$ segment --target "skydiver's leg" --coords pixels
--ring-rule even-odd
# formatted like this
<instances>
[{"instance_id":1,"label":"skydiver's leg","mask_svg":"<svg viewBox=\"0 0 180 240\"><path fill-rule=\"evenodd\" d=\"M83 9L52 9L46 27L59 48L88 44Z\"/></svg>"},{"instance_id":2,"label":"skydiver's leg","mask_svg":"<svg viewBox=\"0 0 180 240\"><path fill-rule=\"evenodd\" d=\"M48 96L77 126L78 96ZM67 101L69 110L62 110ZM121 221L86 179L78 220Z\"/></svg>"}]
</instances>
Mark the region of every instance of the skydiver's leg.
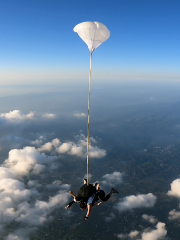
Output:
<instances>
[{"instance_id":1,"label":"skydiver's leg","mask_svg":"<svg viewBox=\"0 0 180 240\"><path fill-rule=\"evenodd\" d=\"M87 205L87 213L84 219L87 220L88 220L88 218L91 212L92 206L92 204L88 204L90 205Z\"/></svg>"},{"instance_id":2,"label":"skydiver's leg","mask_svg":"<svg viewBox=\"0 0 180 240\"><path fill-rule=\"evenodd\" d=\"M99 190L98 195L98 196L101 200L105 202L106 201L110 198L113 193L118 193L119 195L119 192L113 188L112 188L110 193L106 195L105 196L105 192L103 190Z\"/></svg>"},{"instance_id":3,"label":"skydiver's leg","mask_svg":"<svg viewBox=\"0 0 180 240\"><path fill-rule=\"evenodd\" d=\"M98 196L101 200L105 202L111 197L112 193L110 191L110 193L106 195L104 191L103 190L99 190L98 195Z\"/></svg>"}]
</instances>

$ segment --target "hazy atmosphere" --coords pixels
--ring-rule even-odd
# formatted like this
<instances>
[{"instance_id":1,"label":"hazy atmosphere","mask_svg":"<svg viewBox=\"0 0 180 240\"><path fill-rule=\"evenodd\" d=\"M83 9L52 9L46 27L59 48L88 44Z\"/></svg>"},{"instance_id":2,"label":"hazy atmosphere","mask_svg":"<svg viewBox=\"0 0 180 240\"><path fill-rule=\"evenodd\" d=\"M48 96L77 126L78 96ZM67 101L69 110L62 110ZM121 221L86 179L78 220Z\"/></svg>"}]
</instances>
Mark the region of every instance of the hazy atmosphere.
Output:
<instances>
[{"instance_id":1,"label":"hazy atmosphere","mask_svg":"<svg viewBox=\"0 0 180 240\"><path fill-rule=\"evenodd\" d=\"M180 163L180 79L179 60L180 50L179 15L180 5L179 1L147 1L135 0L120 1L94 1L90 3L85 1L43 1L1 0L0 5L0 119L0 240L88 240L95 239L104 240L108 239L139 240L179 240L180 232ZM69 209L64 209L73 198L69 193L70 189L76 194L86 176L88 86L89 62L89 51L86 45L73 30L75 25L85 21L96 21L104 23L110 31L110 38L93 52L90 112L90 144L89 148L90 168L90 183L98 181L104 192L109 193L112 187L118 190L120 194L113 194L108 201L99 206L94 206L87 222L84 219L87 211L81 211L77 203Z\"/></svg>"},{"instance_id":2,"label":"hazy atmosphere","mask_svg":"<svg viewBox=\"0 0 180 240\"><path fill-rule=\"evenodd\" d=\"M92 76L94 80L104 82L126 80L155 80L170 81L174 80L178 81L180 76L179 67L179 58L180 52L179 45L180 39L179 24L180 18L179 14L180 8L180 4L178 0L171 1L167 0L134 0L113 0L113 3L106 0L91 1L91 3L83 0L71 1L43 0L33 0L29 1L15 0L1 0L0 5L0 29L1 33L0 44L0 50L1 54L0 63L0 79L4 85L49 84L62 84L73 81L82 82L88 77L89 61L89 54L87 46L79 38L73 31L76 24L86 21L94 21L101 22L107 26L111 33L110 39L95 51L93 55L93 69Z\"/></svg>"}]
</instances>

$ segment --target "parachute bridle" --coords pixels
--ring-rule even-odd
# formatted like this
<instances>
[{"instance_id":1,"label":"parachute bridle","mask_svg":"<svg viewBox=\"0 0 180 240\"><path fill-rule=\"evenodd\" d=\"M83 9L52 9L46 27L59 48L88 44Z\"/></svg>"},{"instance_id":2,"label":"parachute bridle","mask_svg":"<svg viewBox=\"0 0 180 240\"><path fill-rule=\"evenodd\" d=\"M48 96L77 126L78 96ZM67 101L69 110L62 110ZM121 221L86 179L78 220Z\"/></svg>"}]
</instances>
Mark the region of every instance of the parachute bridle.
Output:
<instances>
[{"instance_id":1,"label":"parachute bridle","mask_svg":"<svg viewBox=\"0 0 180 240\"><path fill-rule=\"evenodd\" d=\"M90 63L89 78L89 85L88 100L88 113L87 128L87 186L89 183L89 124L90 116L89 118L90 108L90 96L91 80L91 76L92 60L92 51L90 54Z\"/></svg>"}]
</instances>

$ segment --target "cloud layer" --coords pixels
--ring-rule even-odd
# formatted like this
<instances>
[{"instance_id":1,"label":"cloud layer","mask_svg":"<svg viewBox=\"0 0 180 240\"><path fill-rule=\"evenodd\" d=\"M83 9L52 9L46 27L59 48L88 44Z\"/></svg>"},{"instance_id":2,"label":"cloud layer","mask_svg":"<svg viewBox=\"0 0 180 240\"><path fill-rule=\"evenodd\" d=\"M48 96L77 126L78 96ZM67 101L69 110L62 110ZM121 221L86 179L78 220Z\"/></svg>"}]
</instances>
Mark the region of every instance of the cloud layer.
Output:
<instances>
[{"instance_id":1,"label":"cloud layer","mask_svg":"<svg viewBox=\"0 0 180 240\"><path fill-rule=\"evenodd\" d=\"M75 141L70 141L62 142L57 137L51 141L47 142L46 138L37 134L34 141L26 141L37 147L25 147L22 149L17 149L25 140L18 136L9 135L0 139L0 142L16 142L15 149L9 151L9 156L0 167L0 231L5 234L4 230L10 222L15 222L20 227L5 236L5 240L14 240L18 238L20 240L28 240L30 235L36 231L40 226L53 220L53 211L59 208L64 208L70 196L67 192L70 186L67 184L63 184L59 181L55 181L51 184L44 186L35 178L39 175L43 178L43 174L49 170L53 170L57 157L64 154L85 158L87 153L87 138L82 134L77 137ZM151 193L146 194L133 195L121 198L114 208L120 212L138 208L153 207L157 198ZM127 235L120 234L119 238L124 236L133 239L142 235L142 240L154 240L159 239L167 234L164 223L158 223L155 229L144 232L140 231L132 231ZM18 110L15 110L8 113L1 113L0 118L15 123L32 120L35 114L32 112L25 114ZM116 171L102 176L102 184L112 187L122 183L124 174ZM99 159L106 156L106 151L98 146L97 142L94 138L90 138L89 154L90 158L95 158ZM167 194L171 196L180 197L180 179L175 179L171 185L171 189ZM169 214L169 220L180 220L180 213L173 209ZM150 215L143 214L142 218L147 221L153 224L157 222L156 218ZM112 221L116 216L112 212L109 216L105 218L106 222ZM44 114L42 118L52 119L56 116L53 114ZM48 198L42 199L42 191L46 191ZM76 117L84 117L87 115L80 112ZM27 228L23 228L23 224L26 224ZM55 189L52 194L52 189Z\"/></svg>"},{"instance_id":2,"label":"cloud layer","mask_svg":"<svg viewBox=\"0 0 180 240\"><path fill-rule=\"evenodd\" d=\"M86 139L84 135L77 136L77 142L66 142L62 143L58 138L56 138L49 142L45 142L46 138L41 135L35 141L28 141L32 144L39 147L38 149L31 146L27 146L21 149L16 148L9 151L8 157L0 167L0 227L2 234L4 234L6 240L13 240L17 238L20 240L28 240L30 235L35 233L38 227L53 220L53 212L54 210L65 206L70 196L68 192L70 186L67 184L63 184L59 181L55 181L51 184L43 185L38 181L39 177L43 178L44 174L56 168L56 162L58 154L67 154L82 157L86 156ZM90 141L90 157L95 158L100 158L106 155L105 150L101 149L96 146L97 143L95 139L91 138ZM12 221L18 224L7 236L4 230ZM44 200L42 192L45 192L50 196L48 200ZM16 138L17 142L23 142L23 139ZM28 228L22 228L24 223ZM11 135L8 139L14 139Z\"/></svg>"}]
</instances>

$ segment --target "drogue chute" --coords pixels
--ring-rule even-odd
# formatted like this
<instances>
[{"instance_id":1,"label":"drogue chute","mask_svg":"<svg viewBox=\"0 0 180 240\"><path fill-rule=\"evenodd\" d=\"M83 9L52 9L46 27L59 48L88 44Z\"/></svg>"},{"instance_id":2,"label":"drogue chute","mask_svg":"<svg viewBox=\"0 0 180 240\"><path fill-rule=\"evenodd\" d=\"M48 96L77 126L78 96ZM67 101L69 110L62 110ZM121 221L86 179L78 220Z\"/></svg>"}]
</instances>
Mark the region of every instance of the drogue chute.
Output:
<instances>
[{"instance_id":1,"label":"drogue chute","mask_svg":"<svg viewBox=\"0 0 180 240\"><path fill-rule=\"evenodd\" d=\"M79 24L74 27L73 31L77 33L80 37L87 45L90 52L91 53L97 48L110 37L110 32L104 24L97 22L84 22Z\"/></svg>"}]
</instances>

